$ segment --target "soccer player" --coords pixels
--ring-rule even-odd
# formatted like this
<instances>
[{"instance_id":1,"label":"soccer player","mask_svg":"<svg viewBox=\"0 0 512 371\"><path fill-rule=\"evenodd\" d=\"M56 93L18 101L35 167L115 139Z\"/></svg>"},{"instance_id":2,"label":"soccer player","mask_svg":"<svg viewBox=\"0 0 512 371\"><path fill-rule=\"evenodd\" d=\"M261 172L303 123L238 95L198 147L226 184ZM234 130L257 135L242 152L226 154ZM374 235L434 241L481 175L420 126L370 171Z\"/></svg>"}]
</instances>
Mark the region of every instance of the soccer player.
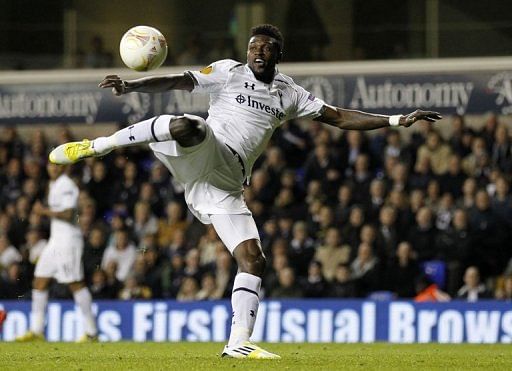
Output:
<instances>
[{"instance_id":1,"label":"soccer player","mask_svg":"<svg viewBox=\"0 0 512 371\"><path fill-rule=\"evenodd\" d=\"M231 299L233 312L232 326L228 343L224 348L222 355L237 358L279 358L279 356L264 350L249 341L258 311L261 280L265 266L265 257L262 252L257 228L250 212L243 199L243 185L250 177L252 168L276 128L286 121L295 118L310 118L343 129L368 130L389 126L409 126L419 120L435 121L441 118L438 113L418 110L408 115L383 116L329 106L299 86L289 77L279 72L276 67L283 57L283 38L278 28L271 25L260 25L252 28L248 44L246 64L231 60L220 60L199 71L187 71L182 74L148 77L132 80L122 80L118 75L108 75L98 86L102 88L111 88L115 95L137 92L161 92L169 90L183 90L211 95L207 120L187 114L183 116L161 115L125 128L109 136L63 144L52 151L49 156L51 163L68 164L87 157L104 155L116 148L146 143L185 189L185 198L191 212L204 224L212 223L218 235L237 261L239 271L235 278Z\"/></svg>"},{"instance_id":2,"label":"soccer player","mask_svg":"<svg viewBox=\"0 0 512 371\"><path fill-rule=\"evenodd\" d=\"M95 320L91 307L92 299L91 295L83 280L82 254L83 250L83 238L77 223L77 210L79 190L75 183L65 172L65 167L49 163L47 169L50 181L48 197L48 207L43 206L39 201L35 203L33 209L34 213L51 218L50 237L37 262L35 268L32 295L32 319L29 331L15 340L23 342L44 340L44 326L45 314L48 301L48 289L51 279L54 278L60 283L68 284L74 298L75 303L79 306L83 315L85 334L76 341L81 342L92 342L98 340L97 331Z\"/></svg>"}]
</instances>

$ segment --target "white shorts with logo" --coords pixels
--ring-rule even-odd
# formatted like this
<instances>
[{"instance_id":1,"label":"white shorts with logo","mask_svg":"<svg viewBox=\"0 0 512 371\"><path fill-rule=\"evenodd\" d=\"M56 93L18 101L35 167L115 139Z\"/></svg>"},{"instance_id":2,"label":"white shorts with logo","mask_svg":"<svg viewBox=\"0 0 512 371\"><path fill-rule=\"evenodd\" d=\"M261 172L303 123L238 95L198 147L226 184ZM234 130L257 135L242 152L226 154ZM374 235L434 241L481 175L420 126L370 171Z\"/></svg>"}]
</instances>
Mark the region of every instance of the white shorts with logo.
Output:
<instances>
[{"instance_id":1,"label":"white shorts with logo","mask_svg":"<svg viewBox=\"0 0 512 371\"><path fill-rule=\"evenodd\" d=\"M34 274L35 277L54 278L60 283L69 283L83 281L83 267L82 263L83 245L83 237L79 234L68 236L51 236L41 254L37 262Z\"/></svg>"},{"instance_id":2,"label":"white shorts with logo","mask_svg":"<svg viewBox=\"0 0 512 371\"><path fill-rule=\"evenodd\" d=\"M232 252L239 243L249 239L259 239L258 232L250 211L243 198L243 183L245 179L242 167L237 157L221 139L216 137L212 129L206 124L206 136L204 142L192 147L182 147L175 141L154 142L149 144L156 157L169 169L177 181L183 185L185 190L185 200L192 214L205 224L213 223L216 230L226 246ZM217 217L223 215L243 215L247 218L236 217L237 222L242 228L233 225L232 218ZM229 231L235 228L239 231L230 235ZM212 220L211 215L216 215L216 220ZM163 116L157 119L168 119ZM225 223L220 221L225 219Z\"/></svg>"}]
</instances>

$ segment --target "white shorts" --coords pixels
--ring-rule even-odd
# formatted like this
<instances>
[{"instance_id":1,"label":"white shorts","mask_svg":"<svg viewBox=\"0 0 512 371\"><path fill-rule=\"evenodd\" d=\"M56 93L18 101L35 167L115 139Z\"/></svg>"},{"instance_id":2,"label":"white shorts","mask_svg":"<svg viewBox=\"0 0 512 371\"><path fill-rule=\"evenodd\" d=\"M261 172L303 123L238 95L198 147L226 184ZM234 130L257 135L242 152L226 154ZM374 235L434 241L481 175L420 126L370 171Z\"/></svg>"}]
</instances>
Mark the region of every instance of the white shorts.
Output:
<instances>
[{"instance_id":1,"label":"white shorts","mask_svg":"<svg viewBox=\"0 0 512 371\"><path fill-rule=\"evenodd\" d=\"M183 185L185 190L185 200L191 212L204 224L212 224L210 214L252 215L243 198L243 188L244 176L242 168L237 158L221 139L217 138L211 128L206 124L206 136L204 142L192 147L182 147L175 141L156 142L149 144L155 155L171 172L177 181ZM157 119L168 120L168 115Z\"/></svg>"},{"instance_id":2,"label":"white shorts","mask_svg":"<svg viewBox=\"0 0 512 371\"><path fill-rule=\"evenodd\" d=\"M215 229L219 237L232 255L237 246L241 243L247 240L252 239L260 240L258 230L252 215L226 215L218 214L209 216Z\"/></svg>"},{"instance_id":3,"label":"white shorts","mask_svg":"<svg viewBox=\"0 0 512 371\"><path fill-rule=\"evenodd\" d=\"M54 278L60 283L69 283L83 281L83 267L82 263L83 245L83 239L81 235L74 235L72 236L51 236L41 254L36 265L34 275L35 277L50 278Z\"/></svg>"}]
</instances>

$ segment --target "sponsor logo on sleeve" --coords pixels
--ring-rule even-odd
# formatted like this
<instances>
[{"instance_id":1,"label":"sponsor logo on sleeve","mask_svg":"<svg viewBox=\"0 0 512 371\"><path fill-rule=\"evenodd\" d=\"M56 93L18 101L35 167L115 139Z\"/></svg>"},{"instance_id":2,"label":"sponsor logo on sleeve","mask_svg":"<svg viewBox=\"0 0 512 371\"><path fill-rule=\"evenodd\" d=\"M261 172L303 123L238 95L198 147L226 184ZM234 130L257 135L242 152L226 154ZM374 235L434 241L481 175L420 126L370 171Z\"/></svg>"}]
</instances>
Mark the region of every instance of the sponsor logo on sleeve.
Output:
<instances>
[{"instance_id":1,"label":"sponsor logo on sleeve","mask_svg":"<svg viewBox=\"0 0 512 371\"><path fill-rule=\"evenodd\" d=\"M213 70L213 68L210 64L210 66L208 66L200 70L199 72L206 75L210 74Z\"/></svg>"}]
</instances>

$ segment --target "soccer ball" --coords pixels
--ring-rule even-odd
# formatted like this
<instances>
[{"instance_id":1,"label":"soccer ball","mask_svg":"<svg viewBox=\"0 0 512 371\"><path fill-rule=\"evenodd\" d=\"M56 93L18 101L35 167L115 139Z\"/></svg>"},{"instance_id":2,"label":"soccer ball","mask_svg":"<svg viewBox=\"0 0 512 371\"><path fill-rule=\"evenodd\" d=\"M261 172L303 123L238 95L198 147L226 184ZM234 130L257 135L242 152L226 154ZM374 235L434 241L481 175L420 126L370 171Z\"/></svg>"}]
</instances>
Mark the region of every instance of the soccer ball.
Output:
<instances>
[{"instance_id":1,"label":"soccer ball","mask_svg":"<svg viewBox=\"0 0 512 371\"><path fill-rule=\"evenodd\" d=\"M138 71L146 71L155 69L161 66L167 56L168 47L165 39L162 33L158 30L152 27L142 26L136 26L128 30L123 36L120 43L120 55L125 65L131 69Z\"/></svg>"}]
</instances>

